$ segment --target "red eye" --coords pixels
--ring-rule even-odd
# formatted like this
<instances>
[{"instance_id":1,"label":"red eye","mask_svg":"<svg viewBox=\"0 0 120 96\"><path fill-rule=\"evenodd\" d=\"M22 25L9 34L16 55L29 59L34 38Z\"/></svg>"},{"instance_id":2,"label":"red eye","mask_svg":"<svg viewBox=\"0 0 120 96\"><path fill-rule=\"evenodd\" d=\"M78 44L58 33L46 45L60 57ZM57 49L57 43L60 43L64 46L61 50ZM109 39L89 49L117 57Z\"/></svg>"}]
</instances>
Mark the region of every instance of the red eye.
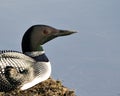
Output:
<instances>
[{"instance_id":1,"label":"red eye","mask_svg":"<svg viewBox=\"0 0 120 96\"><path fill-rule=\"evenodd\" d=\"M45 30L42 32L46 35L50 34L50 32L46 30Z\"/></svg>"}]
</instances>

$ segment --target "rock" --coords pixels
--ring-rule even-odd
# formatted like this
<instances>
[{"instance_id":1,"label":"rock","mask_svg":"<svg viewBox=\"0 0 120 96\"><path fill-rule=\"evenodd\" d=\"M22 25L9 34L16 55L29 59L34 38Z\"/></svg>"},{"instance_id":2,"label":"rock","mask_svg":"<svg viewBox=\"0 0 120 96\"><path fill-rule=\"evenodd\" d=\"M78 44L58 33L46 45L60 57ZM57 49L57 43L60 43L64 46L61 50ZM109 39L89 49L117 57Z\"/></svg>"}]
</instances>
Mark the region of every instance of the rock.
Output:
<instances>
[{"instance_id":1,"label":"rock","mask_svg":"<svg viewBox=\"0 0 120 96\"><path fill-rule=\"evenodd\" d=\"M1 91L0 96L75 96L75 95L74 91L70 90L62 85L61 81L55 80L51 78L49 78L49 79L41 83L40 83L33 87L27 90L23 91L21 91L17 89L13 91L7 92L6 93L2 92Z\"/></svg>"}]
</instances>

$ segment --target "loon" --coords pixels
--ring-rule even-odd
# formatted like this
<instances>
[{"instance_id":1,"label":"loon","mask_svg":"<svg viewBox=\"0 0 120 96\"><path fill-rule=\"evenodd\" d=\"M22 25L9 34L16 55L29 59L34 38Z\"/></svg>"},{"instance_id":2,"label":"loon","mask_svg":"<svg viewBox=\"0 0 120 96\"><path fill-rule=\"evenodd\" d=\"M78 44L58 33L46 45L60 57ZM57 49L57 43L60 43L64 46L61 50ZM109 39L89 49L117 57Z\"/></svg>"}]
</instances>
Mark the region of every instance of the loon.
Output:
<instances>
[{"instance_id":1,"label":"loon","mask_svg":"<svg viewBox=\"0 0 120 96\"><path fill-rule=\"evenodd\" d=\"M1 50L0 53L0 92L7 92L15 89L18 88L21 90L25 90L32 87L37 84L48 79L50 77L51 73L51 65L49 61L49 60L45 54L44 50L42 46L42 45L51 40L57 37L69 35L77 32L74 31L64 30L57 29L47 25L33 25L27 30L23 36L22 41L22 52L7 50Z\"/></svg>"}]
</instances>

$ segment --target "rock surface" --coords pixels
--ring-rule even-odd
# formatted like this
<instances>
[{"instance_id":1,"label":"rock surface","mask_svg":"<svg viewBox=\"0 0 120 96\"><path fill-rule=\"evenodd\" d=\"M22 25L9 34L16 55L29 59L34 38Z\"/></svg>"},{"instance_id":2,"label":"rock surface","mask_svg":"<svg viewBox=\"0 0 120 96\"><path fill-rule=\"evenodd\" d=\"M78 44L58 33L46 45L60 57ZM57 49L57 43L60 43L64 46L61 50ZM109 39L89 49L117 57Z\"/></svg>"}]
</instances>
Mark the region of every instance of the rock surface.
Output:
<instances>
[{"instance_id":1,"label":"rock surface","mask_svg":"<svg viewBox=\"0 0 120 96\"><path fill-rule=\"evenodd\" d=\"M55 80L51 78L49 78L49 79L41 83L40 83L33 87L27 90L23 91L21 91L17 89L13 91L4 93L5 92L1 92L0 95L1 96L75 96L75 95L74 91L70 90L62 85L61 81Z\"/></svg>"}]
</instances>

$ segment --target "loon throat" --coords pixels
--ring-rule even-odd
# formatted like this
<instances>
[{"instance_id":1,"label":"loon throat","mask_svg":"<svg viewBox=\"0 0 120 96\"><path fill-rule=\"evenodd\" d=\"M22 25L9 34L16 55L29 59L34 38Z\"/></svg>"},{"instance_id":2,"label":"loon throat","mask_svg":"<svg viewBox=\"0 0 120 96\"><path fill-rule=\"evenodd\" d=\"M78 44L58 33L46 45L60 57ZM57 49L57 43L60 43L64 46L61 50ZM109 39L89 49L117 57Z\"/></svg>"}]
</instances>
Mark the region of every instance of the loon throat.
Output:
<instances>
[{"instance_id":1,"label":"loon throat","mask_svg":"<svg viewBox=\"0 0 120 96\"><path fill-rule=\"evenodd\" d=\"M6 50L1 50L0 53L0 91L3 92L3 91L6 92L13 90L17 88L21 90L25 90L41 82L46 80L50 77L51 73L51 65L48 58L47 57L44 52L42 45L43 45L49 41L57 37L69 35L75 33L74 31L64 30L57 29L50 26L44 25L33 25L27 30L23 36L22 41L22 52Z\"/></svg>"}]
</instances>

